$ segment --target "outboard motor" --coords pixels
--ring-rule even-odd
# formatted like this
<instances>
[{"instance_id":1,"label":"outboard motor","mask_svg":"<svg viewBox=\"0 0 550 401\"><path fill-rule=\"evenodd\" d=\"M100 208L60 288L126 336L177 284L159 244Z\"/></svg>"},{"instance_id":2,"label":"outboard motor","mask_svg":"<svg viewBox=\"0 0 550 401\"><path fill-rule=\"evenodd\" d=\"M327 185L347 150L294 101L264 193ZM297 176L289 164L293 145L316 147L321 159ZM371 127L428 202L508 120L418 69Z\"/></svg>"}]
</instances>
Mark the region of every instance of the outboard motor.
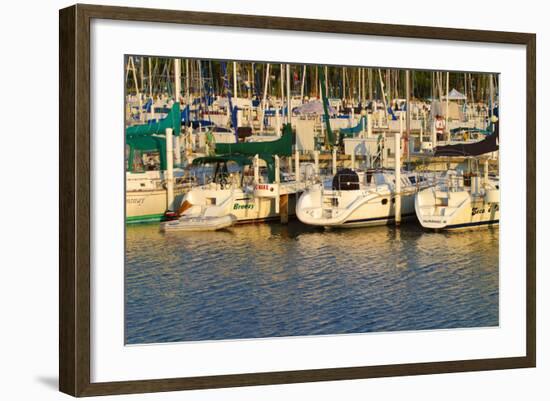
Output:
<instances>
[{"instance_id":1,"label":"outboard motor","mask_svg":"<svg viewBox=\"0 0 550 401\"><path fill-rule=\"evenodd\" d=\"M177 220L179 217L178 213L174 211L168 210L166 210L161 220L162 221L170 221Z\"/></svg>"},{"instance_id":2,"label":"outboard motor","mask_svg":"<svg viewBox=\"0 0 550 401\"><path fill-rule=\"evenodd\" d=\"M333 179L332 186L332 190L341 190L346 191L355 190L359 190L359 177L357 173L350 169L346 168L337 172Z\"/></svg>"}]
</instances>

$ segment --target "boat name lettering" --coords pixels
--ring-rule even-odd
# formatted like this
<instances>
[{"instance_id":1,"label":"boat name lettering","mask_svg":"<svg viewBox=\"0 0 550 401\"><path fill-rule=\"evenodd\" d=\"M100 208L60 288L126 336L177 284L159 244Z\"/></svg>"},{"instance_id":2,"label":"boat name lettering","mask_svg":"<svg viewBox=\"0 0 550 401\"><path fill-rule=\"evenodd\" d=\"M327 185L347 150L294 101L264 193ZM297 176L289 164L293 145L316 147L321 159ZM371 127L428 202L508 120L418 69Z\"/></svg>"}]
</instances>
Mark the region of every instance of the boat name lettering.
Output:
<instances>
[{"instance_id":1,"label":"boat name lettering","mask_svg":"<svg viewBox=\"0 0 550 401\"><path fill-rule=\"evenodd\" d=\"M254 208L254 204L250 203L251 204L243 204L235 203L233 207L233 210L241 210L252 209Z\"/></svg>"},{"instance_id":2,"label":"boat name lettering","mask_svg":"<svg viewBox=\"0 0 550 401\"><path fill-rule=\"evenodd\" d=\"M131 204L142 205L144 203L145 199L145 197L140 197L142 198L130 198L126 201Z\"/></svg>"},{"instance_id":3,"label":"boat name lettering","mask_svg":"<svg viewBox=\"0 0 550 401\"><path fill-rule=\"evenodd\" d=\"M481 214L494 212L499 211L499 205L495 203L490 205L489 205L487 209L483 208L485 207L481 208L474 207L473 206L471 215L474 216L478 214Z\"/></svg>"}]
</instances>

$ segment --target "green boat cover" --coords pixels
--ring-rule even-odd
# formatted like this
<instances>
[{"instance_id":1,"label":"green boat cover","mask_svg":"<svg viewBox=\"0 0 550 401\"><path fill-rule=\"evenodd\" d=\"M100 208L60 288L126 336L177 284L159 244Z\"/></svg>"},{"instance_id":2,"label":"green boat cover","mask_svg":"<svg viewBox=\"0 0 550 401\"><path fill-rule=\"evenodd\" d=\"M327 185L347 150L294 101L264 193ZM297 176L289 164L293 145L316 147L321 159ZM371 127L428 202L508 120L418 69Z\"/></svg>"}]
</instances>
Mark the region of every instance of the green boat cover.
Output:
<instances>
[{"instance_id":1,"label":"green boat cover","mask_svg":"<svg viewBox=\"0 0 550 401\"><path fill-rule=\"evenodd\" d=\"M355 137L355 135L363 131L363 129L366 129L367 121L367 117L365 116L361 116L361 118L359 122L355 127L345 128L340 129L339 134L339 143L342 143L343 139L346 138L351 138Z\"/></svg>"},{"instance_id":2,"label":"green boat cover","mask_svg":"<svg viewBox=\"0 0 550 401\"><path fill-rule=\"evenodd\" d=\"M159 152L160 160L160 169L165 171L167 167L166 154L166 140L164 136L146 136L128 137L127 134L126 143L129 147L129 154L127 164L127 171L134 172L134 167L133 163L136 151L146 152L157 151Z\"/></svg>"},{"instance_id":3,"label":"green boat cover","mask_svg":"<svg viewBox=\"0 0 550 401\"><path fill-rule=\"evenodd\" d=\"M342 136L347 138L349 137L353 137L355 133L356 134L362 132L367 126L366 116L361 116L361 118L359 122L355 127L345 128L340 129L340 134L341 138Z\"/></svg>"},{"instance_id":4,"label":"green boat cover","mask_svg":"<svg viewBox=\"0 0 550 401\"><path fill-rule=\"evenodd\" d=\"M283 135L278 139L272 141L260 142L249 142L227 143L220 143L215 145L215 150L216 154L237 154L253 156L257 154L266 154L284 156L292 156L292 129L289 123L283 126Z\"/></svg>"},{"instance_id":5,"label":"green boat cover","mask_svg":"<svg viewBox=\"0 0 550 401\"><path fill-rule=\"evenodd\" d=\"M165 171L167 167L166 154L166 144L165 129L172 128L175 135L180 135L181 131L181 115L179 103L174 103L171 110L164 119L146 124L131 126L126 128L126 143L129 147L129 154L127 164L127 171L134 172L134 167L133 163L136 151L147 152L158 151L160 158L160 169Z\"/></svg>"},{"instance_id":6,"label":"green boat cover","mask_svg":"<svg viewBox=\"0 0 550 401\"><path fill-rule=\"evenodd\" d=\"M180 135L181 131L181 116L180 105L176 101L173 105L170 111L164 119L156 121L151 121L150 123L146 124L132 126L126 127L126 135L145 135L160 134L164 135L166 128L173 128L173 135Z\"/></svg>"}]
</instances>

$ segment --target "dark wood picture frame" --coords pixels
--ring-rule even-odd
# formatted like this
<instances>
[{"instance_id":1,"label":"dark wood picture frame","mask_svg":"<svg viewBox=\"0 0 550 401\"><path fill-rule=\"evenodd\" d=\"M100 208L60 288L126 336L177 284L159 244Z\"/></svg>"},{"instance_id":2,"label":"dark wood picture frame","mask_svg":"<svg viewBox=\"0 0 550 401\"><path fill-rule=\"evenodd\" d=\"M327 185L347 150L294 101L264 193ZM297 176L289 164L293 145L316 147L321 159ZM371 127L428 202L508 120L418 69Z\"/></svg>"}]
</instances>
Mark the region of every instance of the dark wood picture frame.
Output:
<instances>
[{"instance_id":1,"label":"dark wood picture frame","mask_svg":"<svg viewBox=\"0 0 550 401\"><path fill-rule=\"evenodd\" d=\"M59 272L59 391L75 396L85 396L229 387L397 376L533 367L536 363L536 163L536 34L395 25L212 13L87 5L78 4L59 11L59 121L60 127L59 211L60 225L59 248L60 261ZM527 157L526 274L526 357L517 357L374 366L290 371L133 381L90 383L90 376L90 172L90 23L93 18L117 20L155 22L334 33L512 44L526 45Z\"/></svg>"}]
</instances>

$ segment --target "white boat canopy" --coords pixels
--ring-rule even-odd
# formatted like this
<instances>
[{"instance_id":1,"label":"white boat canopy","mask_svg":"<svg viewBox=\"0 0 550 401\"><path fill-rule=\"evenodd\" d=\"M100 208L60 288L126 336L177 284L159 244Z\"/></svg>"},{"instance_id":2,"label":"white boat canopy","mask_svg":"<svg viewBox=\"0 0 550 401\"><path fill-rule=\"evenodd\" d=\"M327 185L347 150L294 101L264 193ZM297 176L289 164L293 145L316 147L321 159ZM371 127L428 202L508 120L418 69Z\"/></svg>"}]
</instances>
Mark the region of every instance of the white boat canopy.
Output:
<instances>
[{"instance_id":1,"label":"white boat canopy","mask_svg":"<svg viewBox=\"0 0 550 401\"><path fill-rule=\"evenodd\" d=\"M447 97L449 101L461 100L467 100L467 97L463 94L461 93L457 90L453 88L447 95L442 97L442 99L447 100Z\"/></svg>"},{"instance_id":2,"label":"white boat canopy","mask_svg":"<svg viewBox=\"0 0 550 401\"><path fill-rule=\"evenodd\" d=\"M303 104L293 109L293 112L297 114L304 115L313 114L320 115L324 114L324 107L322 102L318 100L313 100ZM333 107L329 105L328 110L331 115L336 112Z\"/></svg>"}]
</instances>

